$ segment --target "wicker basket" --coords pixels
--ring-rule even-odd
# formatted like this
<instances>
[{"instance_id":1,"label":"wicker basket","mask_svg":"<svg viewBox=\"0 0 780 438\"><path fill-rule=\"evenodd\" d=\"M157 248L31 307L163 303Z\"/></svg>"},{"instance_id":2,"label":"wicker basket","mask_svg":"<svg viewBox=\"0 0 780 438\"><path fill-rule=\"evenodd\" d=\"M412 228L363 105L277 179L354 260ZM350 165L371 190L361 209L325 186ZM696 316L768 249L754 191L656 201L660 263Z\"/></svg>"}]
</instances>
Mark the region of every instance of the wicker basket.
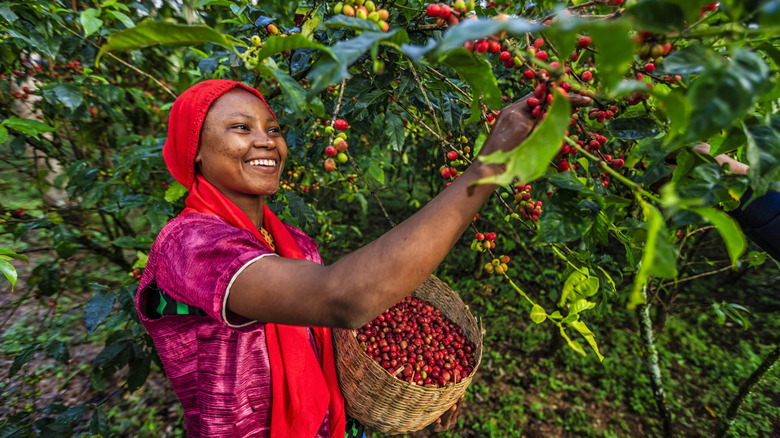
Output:
<instances>
[{"instance_id":1,"label":"wicker basket","mask_svg":"<svg viewBox=\"0 0 780 438\"><path fill-rule=\"evenodd\" d=\"M340 388L345 399L347 413L369 429L387 434L402 434L420 430L432 423L463 396L480 364L483 349L481 329L473 316L457 294L435 276L430 276L412 295L422 300L428 301L462 329L464 336L476 345L474 355L476 362L471 373L457 383L439 387L424 387L395 378L368 356L356 338L356 332L351 330L333 329L333 335Z\"/></svg>"}]
</instances>

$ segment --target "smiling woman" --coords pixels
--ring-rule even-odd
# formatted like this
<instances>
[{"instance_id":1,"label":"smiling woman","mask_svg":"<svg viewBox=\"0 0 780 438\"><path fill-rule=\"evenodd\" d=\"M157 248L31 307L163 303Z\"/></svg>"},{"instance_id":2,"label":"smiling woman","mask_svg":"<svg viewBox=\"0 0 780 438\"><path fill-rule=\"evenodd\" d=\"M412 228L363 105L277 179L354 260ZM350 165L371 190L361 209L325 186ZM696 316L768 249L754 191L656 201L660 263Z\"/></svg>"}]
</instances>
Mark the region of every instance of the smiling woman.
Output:
<instances>
[{"instance_id":1,"label":"smiling woman","mask_svg":"<svg viewBox=\"0 0 780 438\"><path fill-rule=\"evenodd\" d=\"M239 88L230 90L214 102L208 112L203 125L199 149L194 161L202 175L250 217L255 225L261 225L263 216L262 211L263 197L277 192L282 171L287 153L287 147L277 120L263 100L248 91Z\"/></svg>"},{"instance_id":2,"label":"smiling woman","mask_svg":"<svg viewBox=\"0 0 780 438\"><path fill-rule=\"evenodd\" d=\"M358 429L349 426L337 380L330 327L359 328L414 291L438 266L496 186L471 184L502 169L476 161L449 186L420 211L373 242L328 265L323 265L315 243L299 229L283 224L264 204L263 198L276 192L288 149L275 116L258 91L238 82L210 79L183 92L171 109L168 138L162 152L171 174L190 190L184 211L164 227L152 247L135 302L142 321L153 338L172 385L184 408L188 436L339 437ZM526 138L534 124L526 98L504 108L482 149L483 154L515 148ZM435 430L445 430L456 421L457 405L436 421ZM573 105L589 104L587 97L572 96ZM408 252L408 241L425 242Z\"/></svg>"}]
</instances>

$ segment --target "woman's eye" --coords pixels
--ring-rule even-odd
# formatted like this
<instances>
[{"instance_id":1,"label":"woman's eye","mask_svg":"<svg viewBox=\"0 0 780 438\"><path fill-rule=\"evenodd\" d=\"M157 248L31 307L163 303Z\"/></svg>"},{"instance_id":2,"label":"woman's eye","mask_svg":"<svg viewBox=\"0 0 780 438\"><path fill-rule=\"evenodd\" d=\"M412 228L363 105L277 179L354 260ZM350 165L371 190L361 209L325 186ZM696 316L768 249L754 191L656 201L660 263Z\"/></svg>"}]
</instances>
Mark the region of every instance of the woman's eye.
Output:
<instances>
[{"instance_id":1,"label":"woman's eye","mask_svg":"<svg viewBox=\"0 0 780 438\"><path fill-rule=\"evenodd\" d=\"M249 129L248 125L244 124L241 124L233 126L238 129L247 130Z\"/></svg>"},{"instance_id":2,"label":"woman's eye","mask_svg":"<svg viewBox=\"0 0 780 438\"><path fill-rule=\"evenodd\" d=\"M269 132L276 133L282 132L280 131L282 130L278 127L271 127L270 129L269 127Z\"/></svg>"}]
</instances>

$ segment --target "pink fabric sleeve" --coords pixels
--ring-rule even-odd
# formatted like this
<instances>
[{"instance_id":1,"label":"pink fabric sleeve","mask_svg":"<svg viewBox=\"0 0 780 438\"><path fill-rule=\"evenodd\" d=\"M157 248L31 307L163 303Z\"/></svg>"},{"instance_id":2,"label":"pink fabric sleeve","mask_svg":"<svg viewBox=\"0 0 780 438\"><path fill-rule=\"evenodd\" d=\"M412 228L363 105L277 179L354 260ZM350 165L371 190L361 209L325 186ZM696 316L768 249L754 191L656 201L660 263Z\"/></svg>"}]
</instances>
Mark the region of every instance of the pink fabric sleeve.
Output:
<instances>
[{"instance_id":1,"label":"pink fabric sleeve","mask_svg":"<svg viewBox=\"0 0 780 438\"><path fill-rule=\"evenodd\" d=\"M251 321L226 311L227 321L223 318L223 309L227 288L236 273L245 265L263 255L277 256L266 248L249 231L237 229L216 216L195 213L182 216L170 222L157 254L158 260L155 276L158 286L176 300L202 309L210 317L234 328L239 327L249 328Z\"/></svg>"}]
</instances>

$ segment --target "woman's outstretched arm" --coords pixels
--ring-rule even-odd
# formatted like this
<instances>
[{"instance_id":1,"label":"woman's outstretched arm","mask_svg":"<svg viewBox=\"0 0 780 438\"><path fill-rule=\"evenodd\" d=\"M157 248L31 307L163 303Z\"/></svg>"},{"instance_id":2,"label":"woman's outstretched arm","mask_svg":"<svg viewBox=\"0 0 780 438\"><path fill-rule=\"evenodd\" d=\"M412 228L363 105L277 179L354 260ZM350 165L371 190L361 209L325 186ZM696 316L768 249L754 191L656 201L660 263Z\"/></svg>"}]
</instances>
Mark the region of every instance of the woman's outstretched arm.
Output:
<instances>
[{"instance_id":1,"label":"woman's outstretched arm","mask_svg":"<svg viewBox=\"0 0 780 438\"><path fill-rule=\"evenodd\" d=\"M471 222L483 204L497 187L492 184L470 185L482 178L502 172L501 167L482 164L477 160L446 188L419 211L377 239L327 266L299 260L279 257L266 257L248 266L236 279L229 292L228 307L232 312L254 320L295 325L357 328L366 323L413 291L435 270ZM529 134L534 121L530 116L527 97L503 109L481 152L486 155L499 150L507 151L519 146ZM574 106L589 105L590 99L573 94L569 99Z\"/></svg>"}]
</instances>

